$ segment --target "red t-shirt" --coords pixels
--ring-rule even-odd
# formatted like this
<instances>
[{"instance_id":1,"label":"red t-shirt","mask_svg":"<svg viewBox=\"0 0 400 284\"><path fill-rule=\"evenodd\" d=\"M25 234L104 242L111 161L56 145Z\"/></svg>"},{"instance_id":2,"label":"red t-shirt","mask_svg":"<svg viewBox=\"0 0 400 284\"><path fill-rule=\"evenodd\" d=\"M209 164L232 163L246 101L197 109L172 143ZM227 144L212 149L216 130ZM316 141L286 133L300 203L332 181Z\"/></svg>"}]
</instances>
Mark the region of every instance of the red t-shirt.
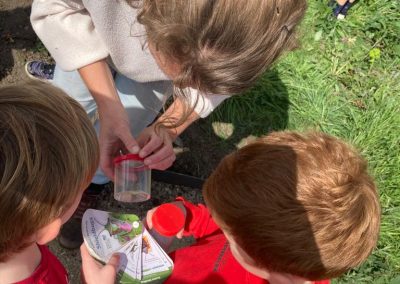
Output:
<instances>
[{"instance_id":1,"label":"red t-shirt","mask_svg":"<svg viewBox=\"0 0 400 284\"><path fill-rule=\"evenodd\" d=\"M172 274L164 283L174 283L189 284L196 283L219 284L223 283L236 284L268 284L269 282L254 275L244 269L236 260L233 256L230 249L229 244L223 233L213 220L208 210L205 206L200 204L196 206L180 198L177 199L183 201L187 210L187 228L185 228L185 235L193 235L197 241L195 245L180 249L170 254L170 256L174 262L174 268ZM330 284L329 280L313 282L316 284Z\"/></svg>"},{"instance_id":2,"label":"red t-shirt","mask_svg":"<svg viewBox=\"0 0 400 284\"><path fill-rule=\"evenodd\" d=\"M68 275L65 269L59 260L51 253L49 249L45 246L38 245L41 253L41 260L39 265L34 272L29 278L23 280L14 284L67 284L69 283L68 279Z\"/></svg>"}]
</instances>

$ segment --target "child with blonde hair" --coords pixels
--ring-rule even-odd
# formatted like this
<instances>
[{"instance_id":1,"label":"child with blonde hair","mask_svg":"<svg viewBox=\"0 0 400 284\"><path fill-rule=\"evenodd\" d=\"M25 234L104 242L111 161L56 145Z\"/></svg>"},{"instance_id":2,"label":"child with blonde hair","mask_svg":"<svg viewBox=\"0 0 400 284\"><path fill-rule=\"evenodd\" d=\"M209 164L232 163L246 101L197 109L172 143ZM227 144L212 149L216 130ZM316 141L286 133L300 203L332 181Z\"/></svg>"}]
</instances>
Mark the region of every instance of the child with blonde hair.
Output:
<instances>
[{"instance_id":1,"label":"child with blonde hair","mask_svg":"<svg viewBox=\"0 0 400 284\"><path fill-rule=\"evenodd\" d=\"M83 212L87 206L94 207L96 192L113 177L113 158L121 152L139 153L148 167L156 169L166 169L176 160L171 142L194 121L201 117L205 117L225 99L248 89L282 53L295 47L295 29L303 17L306 7L306 0L200 0L190 1L184 0L100 1L80 0L34 0L32 6L31 21L34 29L57 63L52 82L64 90L83 105L89 115L100 117L96 126L99 131L100 155L100 165L104 173L99 170L87 192L87 201L78 212ZM75 219L63 228L60 241L66 247L77 247L82 241L80 233L80 213ZM38 62L32 62L27 65L28 74L34 78L53 78L53 68ZM154 121L172 91L174 87L174 101L165 113Z\"/></svg>"},{"instance_id":2,"label":"child with blonde hair","mask_svg":"<svg viewBox=\"0 0 400 284\"><path fill-rule=\"evenodd\" d=\"M0 284L14 283L25 284L36 283L40 284L51 283L68 284L68 274L57 258L49 250L45 244L56 238L61 227L72 215L77 207L83 193L93 176L98 166L99 154L96 133L83 108L74 100L58 89L48 84L41 83L0 88L0 261ZM115 270L118 265L118 259L113 257L107 267L96 271L99 279L115 278ZM93 278L87 283L100 283Z\"/></svg>"}]
</instances>

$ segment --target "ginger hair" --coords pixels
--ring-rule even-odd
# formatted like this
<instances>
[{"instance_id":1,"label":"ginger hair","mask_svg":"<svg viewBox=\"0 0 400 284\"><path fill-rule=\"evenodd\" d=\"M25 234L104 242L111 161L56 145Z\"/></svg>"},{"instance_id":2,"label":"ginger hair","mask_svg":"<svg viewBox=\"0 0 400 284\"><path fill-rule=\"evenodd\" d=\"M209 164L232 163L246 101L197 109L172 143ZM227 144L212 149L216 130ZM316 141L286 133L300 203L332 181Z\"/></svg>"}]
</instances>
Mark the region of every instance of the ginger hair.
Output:
<instances>
[{"instance_id":1,"label":"ginger hair","mask_svg":"<svg viewBox=\"0 0 400 284\"><path fill-rule=\"evenodd\" d=\"M59 89L48 84L42 83L29 83L18 86L5 87L0 89L0 237L0 261L6 261L11 255L20 251L30 245L29 238L37 231L62 215L68 209L79 194L90 181L98 166L99 156L97 136L85 111L79 104Z\"/></svg>"},{"instance_id":2,"label":"ginger hair","mask_svg":"<svg viewBox=\"0 0 400 284\"><path fill-rule=\"evenodd\" d=\"M206 182L203 191L206 202L213 214L224 224L224 228L232 235L237 243L257 265L270 271L293 274L311 280L317 280L337 277L362 263L370 254L376 245L378 239L380 222L380 207L377 191L373 180L367 171L366 161L351 147L338 139L322 133L301 134L294 132L275 132L252 143L224 158Z\"/></svg>"}]
</instances>

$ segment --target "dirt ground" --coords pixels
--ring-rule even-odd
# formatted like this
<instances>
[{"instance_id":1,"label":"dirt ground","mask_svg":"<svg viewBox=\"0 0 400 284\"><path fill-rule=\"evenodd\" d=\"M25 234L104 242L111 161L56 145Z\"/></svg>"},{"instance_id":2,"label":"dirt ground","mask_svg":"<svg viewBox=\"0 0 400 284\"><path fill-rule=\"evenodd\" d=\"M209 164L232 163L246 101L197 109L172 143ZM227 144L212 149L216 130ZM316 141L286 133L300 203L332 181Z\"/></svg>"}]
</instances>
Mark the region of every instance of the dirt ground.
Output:
<instances>
[{"instance_id":1,"label":"dirt ground","mask_svg":"<svg viewBox=\"0 0 400 284\"><path fill-rule=\"evenodd\" d=\"M28 80L23 67L27 61L35 59L51 60L51 58L32 30L29 20L31 1L27 0L0 0L0 86L15 84ZM182 173L189 174L202 178L206 178L224 154L235 147L226 143L221 147L221 138L215 135L210 120L201 120L190 127L181 137L183 143L172 170ZM173 200L177 196L181 195L194 202L202 202L201 190L154 182L152 182L152 196L151 200L139 204L125 205L117 202L113 199L111 186L102 194L99 209L133 213L143 216L147 210L159 204ZM60 247L57 241L53 241L50 245L51 250L59 257L69 272L71 283L79 283L80 265L79 250L67 250ZM186 245L193 240L186 240L177 244L177 247Z\"/></svg>"}]
</instances>

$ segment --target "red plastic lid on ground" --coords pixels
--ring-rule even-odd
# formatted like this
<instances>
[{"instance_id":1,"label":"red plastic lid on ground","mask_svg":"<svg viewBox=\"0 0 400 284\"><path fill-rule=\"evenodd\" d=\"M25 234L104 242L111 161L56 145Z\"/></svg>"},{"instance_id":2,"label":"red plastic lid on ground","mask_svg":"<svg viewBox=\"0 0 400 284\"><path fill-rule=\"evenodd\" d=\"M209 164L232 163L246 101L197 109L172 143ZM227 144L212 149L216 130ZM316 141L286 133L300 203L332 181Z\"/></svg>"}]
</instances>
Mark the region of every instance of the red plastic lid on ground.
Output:
<instances>
[{"instance_id":1,"label":"red plastic lid on ground","mask_svg":"<svg viewBox=\"0 0 400 284\"><path fill-rule=\"evenodd\" d=\"M170 237L170 236L174 236L180 231L184 228L185 222L185 215L183 211L177 206L175 204L167 203L159 206L153 214L152 219L153 228L157 231L162 235Z\"/></svg>"}]
</instances>

